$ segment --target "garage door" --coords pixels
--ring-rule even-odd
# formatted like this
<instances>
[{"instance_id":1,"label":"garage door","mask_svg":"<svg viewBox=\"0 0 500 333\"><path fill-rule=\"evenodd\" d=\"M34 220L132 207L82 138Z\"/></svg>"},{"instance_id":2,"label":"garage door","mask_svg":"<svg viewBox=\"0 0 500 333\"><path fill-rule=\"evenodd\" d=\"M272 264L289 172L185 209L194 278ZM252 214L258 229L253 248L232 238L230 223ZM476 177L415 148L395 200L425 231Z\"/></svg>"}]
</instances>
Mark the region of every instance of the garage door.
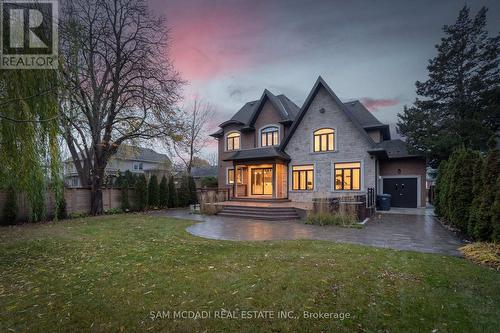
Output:
<instances>
[{"instance_id":1,"label":"garage door","mask_svg":"<svg viewBox=\"0 0 500 333\"><path fill-rule=\"evenodd\" d=\"M394 207L417 208L417 178L383 178L383 193L392 195L391 202L391 206Z\"/></svg>"}]
</instances>

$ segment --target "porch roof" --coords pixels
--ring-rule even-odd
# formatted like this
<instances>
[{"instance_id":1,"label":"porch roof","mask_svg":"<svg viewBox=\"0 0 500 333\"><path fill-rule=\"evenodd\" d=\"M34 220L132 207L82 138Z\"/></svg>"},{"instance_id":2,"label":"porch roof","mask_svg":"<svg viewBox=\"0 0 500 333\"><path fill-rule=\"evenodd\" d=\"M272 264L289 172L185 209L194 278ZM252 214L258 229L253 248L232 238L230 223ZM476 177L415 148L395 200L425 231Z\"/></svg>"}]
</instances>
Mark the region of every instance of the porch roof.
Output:
<instances>
[{"instance_id":1,"label":"porch roof","mask_svg":"<svg viewBox=\"0 0 500 333\"><path fill-rule=\"evenodd\" d=\"M258 148L241 150L237 151L227 158L223 159L225 161L244 161L267 160L273 160L290 161L290 156L276 147L261 147L263 148Z\"/></svg>"}]
</instances>

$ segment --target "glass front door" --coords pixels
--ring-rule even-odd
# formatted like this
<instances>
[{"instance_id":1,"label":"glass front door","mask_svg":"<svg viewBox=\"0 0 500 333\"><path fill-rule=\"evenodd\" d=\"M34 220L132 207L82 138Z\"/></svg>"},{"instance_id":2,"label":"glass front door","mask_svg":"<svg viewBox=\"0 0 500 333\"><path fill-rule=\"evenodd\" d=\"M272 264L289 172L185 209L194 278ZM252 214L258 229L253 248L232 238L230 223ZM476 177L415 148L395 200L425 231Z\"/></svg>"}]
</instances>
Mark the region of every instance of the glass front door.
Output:
<instances>
[{"instance_id":1,"label":"glass front door","mask_svg":"<svg viewBox=\"0 0 500 333\"><path fill-rule=\"evenodd\" d=\"M252 169L251 180L251 191L252 195L272 195L273 190L272 183L272 178L273 168L260 168L258 169Z\"/></svg>"}]
</instances>

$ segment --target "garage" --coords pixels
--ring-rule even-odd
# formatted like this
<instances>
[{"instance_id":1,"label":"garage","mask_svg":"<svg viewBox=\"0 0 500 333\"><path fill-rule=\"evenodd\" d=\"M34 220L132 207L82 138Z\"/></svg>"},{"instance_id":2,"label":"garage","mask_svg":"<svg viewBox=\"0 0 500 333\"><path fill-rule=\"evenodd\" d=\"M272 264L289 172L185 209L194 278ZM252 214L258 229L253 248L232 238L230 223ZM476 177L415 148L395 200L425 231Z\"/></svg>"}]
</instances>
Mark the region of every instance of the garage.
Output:
<instances>
[{"instance_id":1,"label":"garage","mask_svg":"<svg viewBox=\"0 0 500 333\"><path fill-rule=\"evenodd\" d=\"M418 205L418 177L399 177L395 178L385 177L383 179L383 193L391 195L391 206L393 207L416 208Z\"/></svg>"}]
</instances>

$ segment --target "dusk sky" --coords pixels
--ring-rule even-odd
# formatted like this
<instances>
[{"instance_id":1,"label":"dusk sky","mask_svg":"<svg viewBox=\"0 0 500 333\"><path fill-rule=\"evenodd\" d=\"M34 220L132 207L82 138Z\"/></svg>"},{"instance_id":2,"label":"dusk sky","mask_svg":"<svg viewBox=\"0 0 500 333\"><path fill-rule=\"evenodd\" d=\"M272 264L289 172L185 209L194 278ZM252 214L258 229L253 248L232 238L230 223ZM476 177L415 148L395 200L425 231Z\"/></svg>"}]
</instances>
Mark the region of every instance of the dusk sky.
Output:
<instances>
[{"instance_id":1,"label":"dusk sky","mask_svg":"<svg viewBox=\"0 0 500 333\"><path fill-rule=\"evenodd\" d=\"M245 102L260 98L265 87L275 94L284 93L300 107L320 74L343 101L359 99L383 122L393 125L397 122L396 114L416 99L414 81L426 79L428 59L436 54L434 46L443 34L441 29L443 25L453 23L465 1L302 1L294 0L272 1L155 0L149 0L156 13L166 16L171 29L172 47L170 51L176 67L188 84L184 90L187 102L196 94L210 103L216 111L216 116L211 126L214 131L218 124L232 116ZM488 6L488 30L495 35L500 29L500 1L472 1L470 5L474 15L481 6ZM215 149L213 143L209 150Z\"/></svg>"}]
</instances>

